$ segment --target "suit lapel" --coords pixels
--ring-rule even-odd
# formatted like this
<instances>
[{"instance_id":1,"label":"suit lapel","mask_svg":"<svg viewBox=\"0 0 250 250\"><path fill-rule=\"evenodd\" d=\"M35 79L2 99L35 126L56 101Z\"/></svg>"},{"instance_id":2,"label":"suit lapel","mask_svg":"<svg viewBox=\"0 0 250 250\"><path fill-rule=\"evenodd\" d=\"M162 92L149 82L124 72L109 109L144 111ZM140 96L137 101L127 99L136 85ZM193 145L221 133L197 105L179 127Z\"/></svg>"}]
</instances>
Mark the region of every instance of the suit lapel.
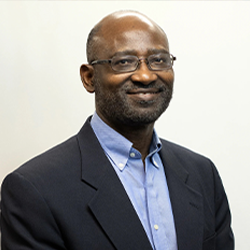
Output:
<instances>
[{"instance_id":1,"label":"suit lapel","mask_svg":"<svg viewBox=\"0 0 250 250\"><path fill-rule=\"evenodd\" d=\"M197 192L188 185L189 181L189 174L183 167L168 145L163 143L163 147L161 151L161 156L165 169L166 175L170 196L171 203L174 217L177 236L178 250L198 250L202 249L203 229L204 224L203 217L203 198L200 193Z\"/></svg>"},{"instance_id":2,"label":"suit lapel","mask_svg":"<svg viewBox=\"0 0 250 250\"><path fill-rule=\"evenodd\" d=\"M118 250L136 250L140 249L147 250L152 250L151 245L148 239L141 223L128 197L124 188L116 174L115 171L104 153L88 121L87 121L78 135L78 139L82 158L82 180L96 189L96 192L92 199L89 203L89 207L105 232Z\"/></svg>"},{"instance_id":3,"label":"suit lapel","mask_svg":"<svg viewBox=\"0 0 250 250\"><path fill-rule=\"evenodd\" d=\"M82 162L82 180L94 188L96 192L92 199L89 203L89 207L105 232L118 250L136 250L140 249L147 250L153 250L141 223L123 187L112 166L103 151L88 121L87 121L78 135L78 139L81 152ZM189 175L178 159L172 151L168 144L164 143L161 152L161 157L165 169L175 223L177 236L178 250L198 250L202 249L203 230L203 198L200 193L189 187Z\"/></svg>"}]
</instances>

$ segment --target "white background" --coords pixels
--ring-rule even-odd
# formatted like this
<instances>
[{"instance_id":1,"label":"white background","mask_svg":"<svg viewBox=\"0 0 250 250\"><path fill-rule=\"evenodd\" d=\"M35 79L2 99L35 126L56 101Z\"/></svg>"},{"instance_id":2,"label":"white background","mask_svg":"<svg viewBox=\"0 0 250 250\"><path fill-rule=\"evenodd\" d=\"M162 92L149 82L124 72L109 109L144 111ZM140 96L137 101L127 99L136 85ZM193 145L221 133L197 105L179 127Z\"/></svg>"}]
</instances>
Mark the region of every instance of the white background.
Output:
<instances>
[{"instance_id":1,"label":"white background","mask_svg":"<svg viewBox=\"0 0 250 250\"><path fill-rule=\"evenodd\" d=\"M221 174L231 207L237 250L249 250L250 196L249 172L250 162L250 135L249 131L250 123L249 111L250 105L250 3L236 1L230 2L186 1L79 1L12 1L8 2L0 2L0 162L0 181L10 172L29 159L77 133L87 117L94 112L94 96L86 92L81 83L79 75L79 66L86 61L85 52L85 43L89 31L103 16L117 10L126 9L139 10L157 22L167 33L170 44L170 50L177 58L174 68L176 74L174 97L168 110L157 122L156 127L159 135L207 156L212 159Z\"/></svg>"}]
</instances>

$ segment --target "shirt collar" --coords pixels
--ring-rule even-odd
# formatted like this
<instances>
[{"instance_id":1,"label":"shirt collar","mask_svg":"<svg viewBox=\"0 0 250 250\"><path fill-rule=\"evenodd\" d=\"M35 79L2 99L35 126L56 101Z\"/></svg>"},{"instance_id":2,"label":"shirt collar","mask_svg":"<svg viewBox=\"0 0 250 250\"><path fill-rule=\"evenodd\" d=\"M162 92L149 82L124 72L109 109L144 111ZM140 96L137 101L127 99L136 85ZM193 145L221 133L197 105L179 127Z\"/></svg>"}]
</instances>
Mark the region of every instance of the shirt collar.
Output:
<instances>
[{"instance_id":1,"label":"shirt collar","mask_svg":"<svg viewBox=\"0 0 250 250\"><path fill-rule=\"evenodd\" d=\"M109 126L98 116L96 112L95 112L91 120L91 125L102 147L106 154L121 171L124 169L129 158L130 153L137 151L133 147L132 149L133 143L117 132ZM161 150L162 144L154 129L152 142L150 146L150 154L146 157L152 157Z\"/></svg>"}]
</instances>

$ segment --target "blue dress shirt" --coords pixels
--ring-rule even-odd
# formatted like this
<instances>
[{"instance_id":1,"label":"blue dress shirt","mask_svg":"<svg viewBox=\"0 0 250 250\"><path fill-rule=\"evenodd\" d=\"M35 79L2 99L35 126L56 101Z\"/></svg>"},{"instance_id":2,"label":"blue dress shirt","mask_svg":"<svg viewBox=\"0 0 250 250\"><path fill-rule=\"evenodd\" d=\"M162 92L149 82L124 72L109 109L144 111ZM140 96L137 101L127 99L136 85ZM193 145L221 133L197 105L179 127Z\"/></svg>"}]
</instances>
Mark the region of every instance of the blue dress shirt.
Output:
<instances>
[{"instance_id":1,"label":"blue dress shirt","mask_svg":"<svg viewBox=\"0 0 250 250\"><path fill-rule=\"evenodd\" d=\"M154 130L153 139L151 144L149 153L145 160L145 169L144 167L140 152L134 148L132 143L101 120L95 112L91 121L91 125L106 155L110 161L123 185L133 206L136 211L141 222L154 250L178 250L177 246L176 233L167 183L163 165L158 153L162 146L160 141L155 131Z\"/></svg>"}]
</instances>

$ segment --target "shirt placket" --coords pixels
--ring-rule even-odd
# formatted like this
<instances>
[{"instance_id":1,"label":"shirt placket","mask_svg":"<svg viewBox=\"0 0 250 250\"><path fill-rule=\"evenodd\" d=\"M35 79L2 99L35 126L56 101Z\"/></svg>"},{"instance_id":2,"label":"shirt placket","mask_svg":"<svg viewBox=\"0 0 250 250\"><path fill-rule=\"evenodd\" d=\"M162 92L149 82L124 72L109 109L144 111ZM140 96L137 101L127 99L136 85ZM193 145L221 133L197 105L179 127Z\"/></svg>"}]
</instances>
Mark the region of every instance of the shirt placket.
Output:
<instances>
[{"instance_id":1,"label":"shirt placket","mask_svg":"<svg viewBox=\"0 0 250 250\"><path fill-rule=\"evenodd\" d=\"M154 176L156 171L159 171L153 165L149 164L148 165L146 160L146 171L145 175L146 175L145 181L147 205L148 205L148 212L149 216L150 228L152 233L154 248L156 250L168 249L167 244L166 238L166 234L162 222L161 224L161 219L157 198L157 190L155 190L154 185ZM150 167L147 166L149 165Z\"/></svg>"}]
</instances>

